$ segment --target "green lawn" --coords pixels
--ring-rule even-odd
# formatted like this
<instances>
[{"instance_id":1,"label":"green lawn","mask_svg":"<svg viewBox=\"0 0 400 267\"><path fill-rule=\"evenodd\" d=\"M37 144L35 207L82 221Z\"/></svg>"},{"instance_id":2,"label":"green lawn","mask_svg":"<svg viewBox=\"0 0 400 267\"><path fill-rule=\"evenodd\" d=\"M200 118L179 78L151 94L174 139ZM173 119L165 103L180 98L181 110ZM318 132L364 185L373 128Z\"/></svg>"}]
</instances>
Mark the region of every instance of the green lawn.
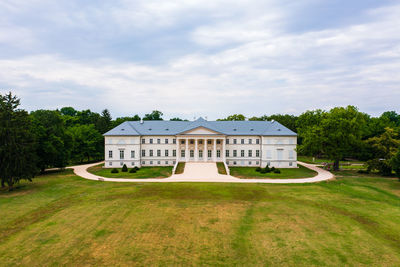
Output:
<instances>
[{"instance_id":1,"label":"green lawn","mask_svg":"<svg viewBox=\"0 0 400 267\"><path fill-rule=\"evenodd\" d=\"M302 178L313 177L317 175L317 172L304 167L298 164L299 168L283 168L279 169L282 173L274 173L272 172L264 174L256 171L256 167L230 167L230 174L233 176L246 179L251 178L266 178L279 179Z\"/></svg>"},{"instance_id":2,"label":"green lawn","mask_svg":"<svg viewBox=\"0 0 400 267\"><path fill-rule=\"evenodd\" d=\"M184 266L188 265L231 266L400 266L400 183L397 179L372 176L344 177L337 173L337 180L315 184L298 185L209 183L115 183L86 180L75 176L70 169L60 173L47 174L35 178L33 183L23 181L20 188L13 192L0 191L0 266L80 266L84 265L105 266Z\"/></svg>"},{"instance_id":3,"label":"green lawn","mask_svg":"<svg viewBox=\"0 0 400 267\"><path fill-rule=\"evenodd\" d=\"M328 159L322 158L314 158L314 162L313 159L313 157L309 156L302 156L298 155L297 158L298 161L302 161L302 162L314 164L325 163L333 163L333 161ZM340 164L362 164L365 162L359 161L340 161Z\"/></svg>"},{"instance_id":4,"label":"green lawn","mask_svg":"<svg viewBox=\"0 0 400 267\"><path fill-rule=\"evenodd\" d=\"M227 173L223 162L218 162L216 163L217 165L218 173L221 174L226 175Z\"/></svg>"},{"instance_id":5,"label":"green lawn","mask_svg":"<svg viewBox=\"0 0 400 267\"><path fill-rule=\"evenodd\" d=\"M88 172L100 176L111 178L165 178L171 176L173 167L169 166L142 167L135 173L129 173L130 168L127 172L121 172L121 168L118 169L119 173L111 173L112 168L103 168L104 164L101 164L88 168Z\"/></svg>"},{"instance_id":6,"label":"green lawn","mask_svg":"<svg viewBox=\"0 0 400 267\"><path fill-rule=\"evenodd\" d=\"M175 171L175 174L182 174L184 171L185 166L185 162L179 162Z\"/></svg>"}]
</instances>

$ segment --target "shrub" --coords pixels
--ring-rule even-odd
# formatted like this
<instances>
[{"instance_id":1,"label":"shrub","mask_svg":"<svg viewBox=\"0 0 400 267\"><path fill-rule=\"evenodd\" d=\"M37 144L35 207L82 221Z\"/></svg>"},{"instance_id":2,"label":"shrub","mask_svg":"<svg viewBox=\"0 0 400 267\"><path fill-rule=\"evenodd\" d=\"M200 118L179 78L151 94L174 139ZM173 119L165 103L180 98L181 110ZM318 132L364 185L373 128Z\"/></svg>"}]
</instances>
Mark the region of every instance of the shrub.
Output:
<instances>
[{"instance_id":1,"label":"shrub","mask_svg":"<svg viewBox=\"0 0 400 267\"><path fill-rule=\"evenodd\" d=\"M258 166L255 170L256 172L260 172L262 169L259 167Z\"/></svg>"},{"instance_id":2,"label":"shrub","mask_svg":"<svg viewBox=\"0 0 400 267\"><path fill-rule=\"evenodd\" d=\"M272 172L276 171L275 170L275 167L273 167L269 170Z\"/></svg>"},{"instance_id":3,"label":"shrub","mask_svg":"<svg viewBox=\"0 0 400 267\"><path fill-rule=\"evenodd\" d=\"M386 176L391 176L392 174L392 167L389 162L388 160L384 160L375 159L367 161L367 169L369 172L374 171L378 171L381 175Z\"/></svg>"},{"instance_id":4,"label":"shrub","mask_svg":"<svg viewBox=\"0 0 400 267\"><path fill-rule=\"evenodd\" d=\"M271 170L268 165L264 168L265 172L266 173L272 172L271 171Z\"/></svg>"},{"instance_id":5,"label":"shrub","mask_svg":"<svg viewBox=\"0 0 400 267\"><path fill-rule=\"evenodd\" d=\"M127 168L126 164L124 164L121 171L124 172L128 172L128 168Z\"/></svg>"},{"instance_id":6,"label":"shrub","mask_svg":"<svg viewBox=\"0 0 400 267\"><path fill-rule=\"evenodd\" d=\"M268 171L264 168L265 169L261 169L260 172L260 173L264 174L270 172Z\"/></svg>"},{"instance_id":7,"label":"shrub","mask_svg":"<svg viewBox=\"0 0 400 267\"><path fill-rule=\"evenodd\" d=\"M136 173L136 169L135 168L131 168L133 169L130 169L129 173Z\"/></svg>"},{"instance_id":8,"label":"shrub","mask_svg":"<svg viewBox=\"0 0 400 267\"><path fill-rule=\"evenodd\" d=\"M273 172L277 174L280 174L282 172L278 169L274 169L274 171Z\"/></svg>"},{"instance_id":9,"label":"shrub","mask_svg":"<svg viewBox=\"0 0 400 267\"><path fill-rule=\"evenodd\" d=\"M134 168L137 172L140 168L136 166Z\"/></svg>"},{"instance_id":10,"label":"shrub","mask_svg":"<svg viewBox=\"0 0 400 267\"><path fill-rule=\"evenodd\" d=\"M357 172L361 174L369 174L369 171L367 170L358 170Z\"/></svg>"},{"instance_id":11,"label":"shrub","mask_svg":"<svg viewBox=\"0 0 400 267\"><path fill-rule=\"evenodd\" d=\"M391 163L392 167L399 179L400 181L400 149L391 160Z\"/></svg>"},{"instance_id":12,"label":"shrub","mask_svg":"<svg viewBox=\"0 0 400 267\"><path fill-rule=\"evenodd\" d=\"M118 169L114 168L111 170L111 173L119 173Z\"/></svg>"}]
</instances>

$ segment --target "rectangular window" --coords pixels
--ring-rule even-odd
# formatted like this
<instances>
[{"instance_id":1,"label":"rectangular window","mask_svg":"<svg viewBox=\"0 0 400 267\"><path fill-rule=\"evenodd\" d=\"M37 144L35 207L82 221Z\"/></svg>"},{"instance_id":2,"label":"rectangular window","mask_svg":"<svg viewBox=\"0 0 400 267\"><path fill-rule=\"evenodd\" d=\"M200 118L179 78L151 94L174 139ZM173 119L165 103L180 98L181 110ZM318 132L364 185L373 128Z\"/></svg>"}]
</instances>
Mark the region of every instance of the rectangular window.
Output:
<instances>
[{"instance_id":1,"label":"rectangular window","mask_svg":"<svg viewBox=\"0 0 400 267\"><path fill-rule=\"evenodd\" d=\"M233 150L233 157L237 157L237 150Z\"/></svg>"},{"instance_id":2,"label":"rectangular window","mask_svg":"<svg viewBox=\"0 0 400 267\"><path fill-rule=\"evenodd\" d=\"M150 165L154 164L153 163L153 161L150 161Z\"/></svg>"},{"instance_id":3,"label":"rectangular window","mask_svg":"<svg viewBox=\"0 0 400 267\"><path fill-rule=\"evenodd\" d=\"M120 159L124 159L124 150L120 150Z\"/></svg>"},{"instance_id":4,"label":"rectangular window","mask_svg":"<svg viewBox=\"0 0 400 267\"><path fill-rule=\"evenodd\" d=\"M120 166L123 166L123 162L120 162Z\"/></svg>"},{"instance_id":5,"label":"rectangular window","mask_svg":"<svg viewBox=\"0 0 400 267\"><path fill-rule=\"evenodd\" d=\"M241 150L241 157L244 157L245 155L245 151L243 150Z\"/></svg>"},{"instance_id":6,"label":"rectangular window","mask_svg":"<svg viewBox=\"0 0 400 267\"><path fill-rule=\"evenodd\" d=\"M234 161L233 164L236 165L237 163L238 162Z\"/></svg>"},{"instance_id":7,"label":"rectangular window","mask_svg":"<svg viewBox=\"0 0 400 267\"><path fill-rule=\"evenodd\" d=\"M249 141L249 144L252 144L252 139L247 140Z\"/></svg>"},{"instance_id":8,"label":"rectangular window","mask_svg":"<svg viewBox=\"0 0 400 267\"><path fill-rule=\"evenodd\" d=\"M256 150L256 157L260 157L260 150Z\"/></svg>"},{"instance_id":9,"label":"rectangular window","mask_svg":"<svg viewBox=\"0 0 400 267\"><path fill-rule=\"evenodd\" d=\"M131 166L134 166L136 164L133 162L131 162Z\"/></svg>"},{"instance_id":10,"label":"rectangular window","mask_svg":"<svg viewBox=\"0 0 400 267\"><path fill-rule=\"evenodd\" d=\"M226 144L229 144L229 139L226 139Z\"/></svg>"},{"instance_id":11,"label":"rectangular window","mask_svg":"<svg viewBox=\"0 0 400 267\"><path fill-rule=\"evenodd\" d=\"M165 150L165 157L168 157L169 155L169 150Z\"/></svg>"},{"instance_id":12,"label":"rectangular window","mask_svg":"<svg viewBox=\"0 0 400 267\"><path fill-rule=\"evenodd\" d=\"M252 157L252 150L249 150L248 153L248 157Z\"/></svg>"},{"instance_id":13,"label":"rectangular window","mask_svg":"<svg viewBox=\"0 0 400 267\"><path fill-rule=\"evenodd\" d=\"M142 161L142 165L145 165L145 161Z\"/></svg>"},{"instance_id":14,"label":"rectangular window","mask_svg":"<svg viewBox=\"0 0 400 267\"><path fill-rule=\"evenodd\" d=\"M259 139L256 139L256 144L259 144Z\"/></svg>"},{"instance_id":15,"label":"rectangular window","mask_svg":"<svg viewBox=\"0 0 400 267\"><path fill-rule=\"evenodd\" d=\"M293 162L289 162L289 166L292 167L293 166Z\"/></svg>"},{"instance_id":16,"label":"rectangular window","mask_svg":"<svg viewBox=\"0 0 400 267\"><path fill-rule=\"evenodd\" d=\"M160 144L161 143L161 139L157 139L157 144Z\"/></svg>"},{"instance_id":17,"label":"rectangular window","mask_svg":"<svg viewBox=\"0 0 400 267\"><path fill-rule=\"evenodd\" d=\"M185 150L181 150L181 157L184 158L185 156Z\"/></svg>"},{"instance_id":18,"label":"rectangular window","mask_svg":"<svg viewBox=\"0 0 400 267\"><path fill-rule=\"evenodd\" d=\"M142 142L142 144L145 144L145 139L143 137Z\"/></svg>"},{"instance_id":19,"label":"rectangular window","mask_svg":"<svg viewBox=\"0 0 400 267\"><path fill-rule=\"evenodd\" d=\"M194 140L190 140L190 144L194 144Z\"/></svg>"},{"instance_id":20,"label":"rectangular window","mask_svg":"<svg viewBox=\"0 0 400 267\"><path fill-rule=\"evenodd\" d=\"M149 156L152 157L153 155L153 150L149 150Z\"/></svg>"},{"instance_id":21,"label":"rectangular window","mask_svg":"<svg viewBox=\"0 0 400 267\"><path fill-rule=\"evenodd\" d=\"M199 158L203 158L203 150L199 150Z\"/></svg>"},{"instance_id":22,"label":"rectangular window","mask_svg":"<svg viewBox=\"0 0 400 267\"><path fill-rule=\"evenodd\" d=\"M203 144L203 140L198 140L199 144Z\"/></svg>"},{"instance_id":23,"label":"rectangular window","mask_svg":"<svg viewBox=\"0 0 400 267\"><path fill-rule=\"evenodd\" d=\"M112 158L113 156L113 155L112 151L109 151L109 158Z\"/></svg>"},{"instance_id":24,"label":"rectangular window","mask_svg":"<svg viewBox=\"0 0 400 267\"><path fill-rule=\"evenodd\" d=\"M153 139L150 139L150 142L148 143L153 144Z\"/></svg>"},{"instance_id":25,"label":"rectangular window","mask_svg":"<svg viewBox=\"0 0 400 267\"><path fill-rule=\"evenodd\" d=\"M222 142L219 140L217 140L217 144L220 144Z\"/></svg>"},{"instance_id":26,"label":"rectangular window","mask_svg":"<svg viewBox=\"0 0 400 267\"><path fill-rule=\"evenodd\" d=\"M176 139L173 139L173 144L176 144Z\"/></svg>"},{"instance_id":27,"label":"rectangular window","mask_svg":"<svg viewBox=\"0 0 400 267\"><path fill-rule=\"evenodd\" d=\"M168 144L169 140L168 142L168 139L165 139L165 144Z\"/></svg>"},{"instance_id":28,"label":"rectangular window","mask_svg":"<svg viewBox=\"0 0 400 267\"><path fill-rule=\"evenodd\" d=\"M217 157L218 158L222 157L221 156L221 151L219 150L216 151Z\"/></svg>"},{"instance_id":29,"label":"rectangular window","mask_svg":"<svg viewBox=\"0 0 400 267\"><path fill-rule=\"evenodd\" d=\"M294 155L293 150L290 150L289 153L289 159L293 159L294 157Z\"/></svg>"},{"instance_id":30,"label":"rectangular window","mask_svg":"<svg viewBox=\"0 0 400 267\"><path fill-rule=\"evenodd\" d=\"M165 161L165 164L168 165L168 161Z\"/></svg>"},{"instance_id":31,"label":"rectangular window","mask_svg":"<svg viewBox=\"0 0 400 267\"><path fill-rule=\"evenodd\" d=\"M233 139L233 144L237 144L237 139Z\"/></svg>"},{"instance_id":32,"label":"rectangular window","mask_svg":"<svg viewBox=\"0 0 400 267\"><path fill-rule=\"evenodd\" d=\"M176 150L174 148L173 153L173 157L176 157Z\"/></svg>"},{"instance_id":33,"label":"rectangular window","mask_svg":"<svg viewBox=\"0 0 400 267\"><path fill-rule=\"evenodd\" d=\"M131 152L131 158L135 158L135 151L133 149Z\"/></svg>"},{"instance_id":34,"label":"rectangular window","mask_svg":"<svg viewBox=\"0 0 400 267\"><path fill-rule=\"evenodd\" d=\"M208 140L207 143L210 144L211 144L211 140Z\"/></svg>"},{"instance_id":35,"label":"rectangular window","mask_svg":"<svg viewBox=\"0 0 400 267\"><path fill-rule=\"evenodd\" d=\"M112 162L109 162L109 166L112 166Z\"/></svg>"},{"instance_id":36,"label":"rectangular window","mask_svg":"<svg viewBox=\"0 0 400 267\"><path fill-rule=\"evenodd\" d=\"M244 144L244 139L241 139L241 144Z\"/></svg>"},{"instance_id":37,"label":"rectangular window","mask_svg":"<svg viewBox=\"0 0 400 267\"><path fill-rule=\"evenodd\" d=\"M145 157L145 150L143 148L142 153L142 157Z\"/></svg>"},{"instance_id":38,"label":"rectangular window","mask_svg":"<svg viewBox=\"0 0 400 267\"><path fill-rule=\"evenodd\" d=\"M278 160L282 160L283 158L283 149L277 149L277 158Z\"/></svg>"},{"instance_id":39,"label":"rectangular window","mask_svg":"<svg viewBox=\"0 0 400 267\"><path fill-rule=\"evenodd\" d=\"M161 163L161 161L158 161L157 164L160 165Z\"/></svg>"},{"instance_id":40,"label":"rectangular window","mask_svg":"<svg viewBox=\"0 0 400 267\"><path fill-rule=\"evenodd\" d=\"M190 150L190 158L193 158L194 156L194 150Z\"/></svg>"},{"instance_id":41,"label":"rectangular window","mask_svg":"<svg viewBox=\"0 0 400 267\"><path fill-rule=\"evenodd\" d=\"M185 144L185 140L181 140L181 144Z\"/></svg>"},{"instance_id":42,"label":"rectangular window","mask_svg":"<svg viewBox=\"0 0 400 267\"><path fill-rule=\"evenodd\" d=\"M161 155L161 150L157 150L157 156L160 157Z\"/></svg>"},{"instance_id":43,"label":"rectangular window","mask_svg":"<svg viewBox=\"0 0 400 267\"><path fill-rule=\"evenodd\" d=\"M248 165L251 165L253 163L250 161L249 160Z\"/></svg>"},{"instance_id":44,"label":"rectangular window","mask_svg":"<svg viewBox=\"0 0 400 267\"><path fill-rule=\"evenodd\" d=\"M210 150L208 150L208 157L211 158L212 156L212 151Z\"/></svg>"},{"instance_id":45,"label":"rectangular window","mask_svg":"<svg viewBox=\"0 0 400 267\"><path fill-rule=\"evenodd\" d=\"M229 150L226 150L226 157L229 157Z\"/></svg>"}]
</instances>

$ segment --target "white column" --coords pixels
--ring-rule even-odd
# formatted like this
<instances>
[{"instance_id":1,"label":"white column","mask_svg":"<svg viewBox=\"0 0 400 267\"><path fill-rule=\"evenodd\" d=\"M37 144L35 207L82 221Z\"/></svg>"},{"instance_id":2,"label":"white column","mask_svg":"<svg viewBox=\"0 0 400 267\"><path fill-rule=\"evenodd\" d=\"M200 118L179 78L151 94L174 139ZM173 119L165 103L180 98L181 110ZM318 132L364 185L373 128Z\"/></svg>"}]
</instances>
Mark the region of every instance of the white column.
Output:
<instances>
[{"instance_id":1,"label":"white column","mask_svg":"<svg viewBox=\"0 0 400 267\"><path fill-rule=\"evenodd\" d=\"M226 141L225 139L222 139L223 145L222 144L223 150L222 148L223 152L222 150L222 156L223 162L226 162L226 153L225 149L226 151L226 145L225 147Z\"/></svg>"},{"instance_id":2,"label":"white column","mask_svg":"<svg viewBox=\"0 0 400 267\"><path fill-rule=\"evenodd\" d=\"M188 144L189 139L187 137L185 140L185 159L187 163L189 161Z\"/></svg>"},{"instance_id":3,"label":"white column","mask_svg":"<svg viewBox=\"0 0 400 267\"><path fill-rule=\"evenodd\" d=\"M208 157L207 144L207 139L204 139L204 146L203 155L203 159L206 163Z\"/></svg>"},{"instance_id":4,"label":"white column","mask_svg":"<svg viewBox=\"0 0 400 267\"><path fill-rule=\"evenodd\" d=\"M194 141L195 143L194 158L195 161L198 161L198 140L196 137Z\"/></svg>"},{"instance_id":5,"label":"white column","mask_svg":"<svg viewBox=\"0 0 400 267\"><path fill-rule=\"evenodd\" d=\"M180 139L176 138L176 162L179 162L180 155L179 152L180 154L179 147L179 143Z\"/></svg>"},{"instance_id":6,"label":"white column","mask_svg":"<svg viewBox=\"0 0 400 267\"><path fill-rule=\"evenodd\" d=\"M213 161L216 161L217 160L216 155L216 140L218 140L214 138L213 141Z\"/></svg>"}]
</instances>

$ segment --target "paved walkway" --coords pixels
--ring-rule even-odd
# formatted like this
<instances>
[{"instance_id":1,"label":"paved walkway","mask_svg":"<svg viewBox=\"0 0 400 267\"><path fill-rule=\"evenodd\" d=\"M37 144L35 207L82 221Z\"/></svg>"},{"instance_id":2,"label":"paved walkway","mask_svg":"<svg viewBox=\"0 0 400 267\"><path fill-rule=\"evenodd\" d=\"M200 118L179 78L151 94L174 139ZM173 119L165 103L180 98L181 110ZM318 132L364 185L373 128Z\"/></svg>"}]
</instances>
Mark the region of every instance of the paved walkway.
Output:
<instances>
[{"instance_id":1,"label":"paved walkway","mask_svg":"<svg viewBox=\"0 0 400 267\"><path fill-rule=\"evenodd\" d=\"M314 165L301 162L296 162L299 164L318 172L317 176L310 178L286 179L241 179L228 175L224 175L218 174L217 168L215 163L186 163L184 174L176 174L166 178L133 179L127 178L108 178L95 175L87 172L87 168L100 164L96 163L67 167L73 169L75 174L83 178L92 180L116 182L218 182L241 183L275 183L279 184L300 183L311 183L329 180L334 178L333 174Z\"/></svg>"}]
</instances>

